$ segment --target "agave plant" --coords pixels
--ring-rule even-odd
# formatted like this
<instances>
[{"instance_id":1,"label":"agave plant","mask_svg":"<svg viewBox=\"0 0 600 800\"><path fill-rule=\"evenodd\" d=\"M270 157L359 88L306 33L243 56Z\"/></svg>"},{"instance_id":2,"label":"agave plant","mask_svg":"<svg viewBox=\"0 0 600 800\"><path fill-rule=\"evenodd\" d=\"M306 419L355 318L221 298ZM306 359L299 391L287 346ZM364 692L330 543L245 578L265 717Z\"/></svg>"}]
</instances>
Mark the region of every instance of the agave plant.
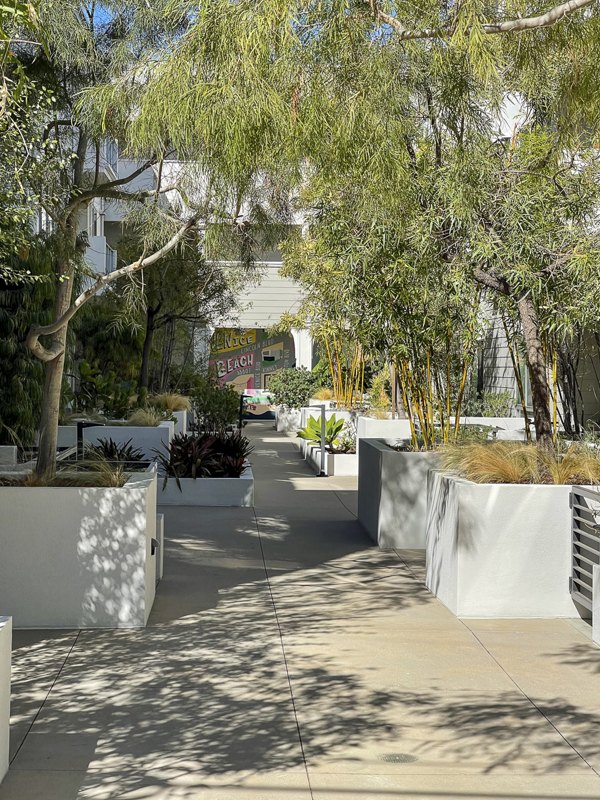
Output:
<instances>
[{"instance_id":1,"label":"agave plant","mask_svg":"<svg viewBox=\"0 0 600 800\"><path fill-rule=\"evenodd\" d=\"M325 446L330 449L334 449L338 443L340 435L344 427L345 423L345 419L337 419L334 413L325 423ZM310 417L305 428L297 432L297 436L313 444L321 445L321 422L320 418Z\"/></svg>"}]
</instances>

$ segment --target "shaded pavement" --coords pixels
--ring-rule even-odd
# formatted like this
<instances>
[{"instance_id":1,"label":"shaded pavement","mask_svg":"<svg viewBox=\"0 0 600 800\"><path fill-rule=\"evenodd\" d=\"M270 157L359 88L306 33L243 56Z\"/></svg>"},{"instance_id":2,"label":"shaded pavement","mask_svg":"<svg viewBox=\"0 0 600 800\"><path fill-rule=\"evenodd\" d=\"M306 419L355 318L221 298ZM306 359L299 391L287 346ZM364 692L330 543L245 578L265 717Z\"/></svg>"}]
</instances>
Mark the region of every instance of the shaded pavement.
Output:
<instances>
[{"instance_id":1,"label":"shaded pavement","mask_svg":"<svg viewBox=\"0 0 600 800\"><path fill-rule=\"evenodd\" d=\"M165 509L167 542L165 572L147 629L134 631L17 631L14 635L14 684L11 771L0 788L0 800L349 800L504 798L594 798L600 798L600 650L590 642L583 622L559 620L458 620L424 588L422 555L415 552L380 552L355 521L355 478L314 478L291 440L260 423L245 429L254 439L255 509Z\"/></svg>"}]
</instances>

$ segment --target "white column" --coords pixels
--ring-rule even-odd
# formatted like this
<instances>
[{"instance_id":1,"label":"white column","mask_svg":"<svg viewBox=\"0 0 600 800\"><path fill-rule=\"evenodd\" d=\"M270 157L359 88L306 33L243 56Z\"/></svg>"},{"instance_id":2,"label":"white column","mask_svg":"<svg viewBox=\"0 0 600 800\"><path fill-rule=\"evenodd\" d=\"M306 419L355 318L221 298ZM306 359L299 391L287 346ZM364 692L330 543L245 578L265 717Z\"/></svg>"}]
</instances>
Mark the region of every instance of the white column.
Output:
<instances>
[{"instance_id":1,"label":"white column","mask_svg":"<svg viewBox=\"0 0 600 800\"><path fill-rule=\"evenodd\" d=\"M9 731L10 709L11 657L12 635L12 619L8 617L0 617L0 783L7 772L9 764Z\"/></svg>"},{"instance_id":2,"label":"white column","mask_svg":"<svg viewBox=\"0 0 600 800\"><path fill-rule=\"evenodd\" d=\"M296 367L301 368L312 369L313 355L313 341L308 330L304 329L292 329L291 334L294 342Z\"/></svg>"}]
</instances>

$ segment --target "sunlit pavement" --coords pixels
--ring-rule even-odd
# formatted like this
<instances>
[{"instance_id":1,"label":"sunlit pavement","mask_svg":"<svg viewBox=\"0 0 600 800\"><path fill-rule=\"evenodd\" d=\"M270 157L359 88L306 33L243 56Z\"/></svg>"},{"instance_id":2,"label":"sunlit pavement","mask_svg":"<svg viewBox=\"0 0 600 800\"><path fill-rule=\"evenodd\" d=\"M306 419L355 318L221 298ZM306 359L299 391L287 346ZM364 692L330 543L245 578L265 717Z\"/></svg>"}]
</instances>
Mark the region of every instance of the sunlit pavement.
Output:
<instances>
[{"instance_id":1,"label":"sunlit pavement","mask_svg":"<svg viewBox=\"0 0 600 800\"><path fill-rule=\"evenodd\" d=\"M415 552L378 552L355 519L356 479L315 478L301 459L293 441L256 422L245 429L254 439L255 509L165 509L167 544L165 571L148 628L136 631L15 631L12 767L0 790L0 800L311 800L424 800L550 798L600 798L600 651L591 644L584 622L552 620L458 620L424 589L422 556Z\"/></svg>"}]
</instances>

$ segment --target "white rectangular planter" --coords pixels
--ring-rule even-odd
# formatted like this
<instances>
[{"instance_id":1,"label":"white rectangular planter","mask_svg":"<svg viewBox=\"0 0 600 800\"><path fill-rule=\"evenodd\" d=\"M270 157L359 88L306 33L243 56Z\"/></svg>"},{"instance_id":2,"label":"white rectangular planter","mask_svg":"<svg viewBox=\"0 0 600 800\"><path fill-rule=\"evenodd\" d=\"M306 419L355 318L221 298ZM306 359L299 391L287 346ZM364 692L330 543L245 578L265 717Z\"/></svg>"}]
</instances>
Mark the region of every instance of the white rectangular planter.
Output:
<instances>
[{"instance_id":1,"label":"white rectangular planter","mask_svg":"<svg viewBox=\"0 0 600 800\"><path fill-rule=\"evenodd\" d=\"M154 470L134 474L122 488L40 487L0 487L0 608L12 617L16 628L86 628L141 627L146 624L154 599L156 567L151 541L156 535L156 508L157 478Z\"/></svg>"},{"instance_id":2,"label":"white rectangular planter","mask_svg":"<svg viewBox=\"0 0 600 800\"><path fill-rule=\"evenodd\" d=\"M328 476L356 476L358 473L358 455L355 453L334 453L326 452L325 457L325 474ZM321 448L309 444L306 448L306 458L318 474L321 468Z\"/></svg>"},{"instance_id":3,"label":"white rectangular planter","mask_svg":"<svg viewBox=\"0 0 600 800\"><path fill-rule=\"evenodd\" d=\"M359 451L358 510L358 519L369 535L381 548L425 549L426 539L427 478L430 469L436 468L438 461L437 454L430 452L402 452L391 449L384 441L376 439L363 439Z\"/></svg>"},{"instance_id":4,"label":"white rectangular planter","mask_svg":"<svg viewBox=\"0 0 600 800\"><path fill-rule=\"evenodd\" d=\"M501 484L477 484L435 471L429 473L426 550L427 587L458 617L530 618L577 617L578 613L569 591L571 568L571 514L569 506L570 486Z\"/></svg>"},{"instance_id":5,"label":"white rectangular planter","mask_svg":"<svg viewBox=\"0 0 600 800\"><path fill-rule=\"evenodd\" d=\"M158 499L159 505L194 506L203 506L210 507L221 506L250 507L254 505L254 482L252 470L248 465L240 478L186 478L180 479L181 491L174 478L169 478L163 489L164 478L159 476L159 487Z\"/></svg>"},{"instance_id":6,"label":"white rectangular planter","mask_svg":"<svg viewBox=\"0 0 600 800\"><path fill-rule=\"evenodd\" d=\"M406 419L377 419L365 416L359 416L357 419L357 441L365 439L390 439L409 440L411 436L410 420ZM360 445L358 447L360 453Z\"/></svg>"},{"instance_id":7,"label":"white rectangular planter","mask_svg":"<svg viewBox=\"0 0 600 800\"><path fill-rule=\"evenodd\" d=\"M275 410L276 420L275 425L277 432L293 433L297 432L301 426L301 411L298 409L291 409L281 406Z\"/></svg>"},{"instance_id":8,"label":"white rectangular planter","mask_svg":"<svg viewBox=\"0 0 600 800\"><path fill-rule=\"evenodd\" d=\"M0 446L0 466L17 466L17 446Z\"/></svg>"},{"instance_id":9,"label":"white rectangular planter","mask_svg":"<svg viewBox=\"0 0 600 800\"><path fill-rule=\"evenodd\" d=\"M166 453L174 434L174 422L166 421L157 426L148 427L144 426L122 426L112 425L84 428L83 433L84 442L91 444L97 444L100 439L107 440L111 439L118 444L123 445L131 439L131 446L138 448L142 451L144 459L153 460L157 458L155 450Z\"/></svg>"},{"instance_id":10,"label":"white rectangular planter","mask_svg":"<svg viewBox=\"0 0 600 800\"><path fill-rule=\"evenodd\" d=\"M77 425L59 425L58 430L57 447L60 449L66 449L77 445Z\"/></svg>"},{"instance_id":11,"label":"white rectangular planter","mask_svg":"<svg viewBox=\"0 0 600 800\"><path fill-rule=\"evenodd\" d=\"M12 631L11 617L0 617L0 784L8 770L9 762L9 733L10 711L11 665Z\"/></svg>"},{"instance_id":12,"label":"white rectangular planter","mask_svg":"<svg viewBox=\"0 0 600 800\"><path fill-rule=\"evenodd\" d=\"M300 428L306 427L309 418L313 418L320 421L321 417L321 412L320 408L305 407L301 409L301 421ZM325 418L328 420L335 415L336 419L340 419L349 420L353 414L349 410L331 409L325 409Z\"/></svg>"},{"instance_id":13,"label":"white rectangular planter","mask_svg":"<svg viewBox=\"0 0 600 800\"><path fill-rule=\"evenodd\" d=\"M175 418L174 429L174 434L183 434L187 433L188 427L188 414L187 410L181 410L172 412L173 417Z\"/></svg>"}]
</instances>

